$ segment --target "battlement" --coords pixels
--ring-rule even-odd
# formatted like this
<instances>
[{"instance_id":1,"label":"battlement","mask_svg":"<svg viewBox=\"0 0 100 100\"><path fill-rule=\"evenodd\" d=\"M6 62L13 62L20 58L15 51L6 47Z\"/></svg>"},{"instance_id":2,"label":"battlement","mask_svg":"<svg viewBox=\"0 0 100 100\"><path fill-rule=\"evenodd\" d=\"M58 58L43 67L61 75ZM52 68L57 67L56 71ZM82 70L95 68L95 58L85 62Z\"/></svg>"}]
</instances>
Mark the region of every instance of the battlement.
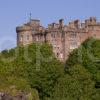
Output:
<instances>
[{"instance_id":1,"label":"battlement","mask_svg":"<svg viewBox=\"0 0 100 100\"><path fill-rule=\"evenodd\" d=\"M18 33L24 31L30 31L32 28L30 26L22 25L24 26L20 26L16 27L16 32Z\"/></svg>"},{"instance_id":2,"label":"battlement","mask_svg":"<svg viewBox=\"0 0 100 100\"><path fill-rule=\"evenodd\" d=\"M97 24L96 20L97 21L95 17L90 17L90 18L85 20L85 24L86 26L91 25L96 25Z\"/></svg>"}]
</instances>

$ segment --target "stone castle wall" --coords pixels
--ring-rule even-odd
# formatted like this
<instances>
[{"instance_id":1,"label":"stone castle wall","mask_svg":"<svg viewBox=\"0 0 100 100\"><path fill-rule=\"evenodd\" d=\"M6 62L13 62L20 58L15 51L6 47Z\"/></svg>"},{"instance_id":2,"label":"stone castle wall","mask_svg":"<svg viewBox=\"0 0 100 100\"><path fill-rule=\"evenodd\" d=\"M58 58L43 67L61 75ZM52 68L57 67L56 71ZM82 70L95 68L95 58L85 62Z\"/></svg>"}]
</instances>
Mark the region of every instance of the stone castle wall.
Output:
<instances>
[{"instance_id":1,"label":"stone castle wall","mask_svg":"<svg viewBox=\"0 0 100 100\"><path fill-rule=\"evenodd\" d=\"M40 21L38 20L33 20L35 19L29 20L31 21L27 23L22 26L20 26L16 28L17 36L17 45L20 46L26 45L35 42L41 43L46 42L52 45L53 51L54 52L56 57L60 59L59 60L63 61L66 60L70 52L74 49L80 46L81 43L87 39L91 37L94 37L100 39L100 23L98 22L97 21L95 17L90 17L90 18L85 20L84 22L79 22L81 21L77 20L71 22L70 21L68 25L64 25L64 20L62 19L59 20L59 23L53 23L48 25L48 28L44 28L44 27L40 25Z\"/></svg>"}]
</instances>

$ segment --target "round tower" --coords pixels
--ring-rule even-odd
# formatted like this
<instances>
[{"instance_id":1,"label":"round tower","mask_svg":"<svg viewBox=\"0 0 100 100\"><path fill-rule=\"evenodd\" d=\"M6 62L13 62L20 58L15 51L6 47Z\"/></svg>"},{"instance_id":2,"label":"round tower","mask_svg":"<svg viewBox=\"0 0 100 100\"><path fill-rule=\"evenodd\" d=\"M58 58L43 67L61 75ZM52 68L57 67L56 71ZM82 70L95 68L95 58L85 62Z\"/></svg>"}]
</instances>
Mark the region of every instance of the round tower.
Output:
<instances>
[{"instance_id":1,"label":"round tower","mask_svg":"<svg viewBox=\"0 0 100 100\"><path fill-rule=\"evenodd\" d=\"M16 28L17 36L17 44L18 46L22 46L27 44L31 44L32 42L32 28L31 27L27 25L22 25L24 26L19 26Z\"/></svg>"}]
</instances>

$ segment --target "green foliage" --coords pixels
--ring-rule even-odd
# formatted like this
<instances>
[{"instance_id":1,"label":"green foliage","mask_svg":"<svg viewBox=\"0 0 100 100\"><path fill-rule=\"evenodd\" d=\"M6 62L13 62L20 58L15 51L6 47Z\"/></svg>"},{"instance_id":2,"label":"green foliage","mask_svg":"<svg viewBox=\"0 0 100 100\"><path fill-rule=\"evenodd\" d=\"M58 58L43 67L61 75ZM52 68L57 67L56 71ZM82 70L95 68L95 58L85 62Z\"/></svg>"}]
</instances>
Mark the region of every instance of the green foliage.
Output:
<instances>
[{"instance_id":1,"label":"green foliage","mask_svg":"<svg viewBox=\"0 0 100 100\"><path fill-rule=\"evenodd\" d=\"M18 47L14 49L9 50L5 50L0 53L0 91L2 92L6 92L12 95L15 95L21 92L27 94L28 98L28 100L75 100L99 100L100 96L100 51L100 40L99 40L90 39L86 41L77 49L73 50L70 55L68 60L66 61L66 65L65 65L55 58L55 57L52 51L52 47L50 45L46 44L35 44L29 45L22 47Z\"/></svg>"},{"instance_id":2,"label":"green foliage","mask_svg":"<svg viewBox=\"0 0 100 100\"><path fill-rule=\"evenodd\" d=\"M89 98L86 98L86 100L99 100L100 96L100 40L96 40L92 38L93 39L86 40L79 48L75 50L70 54L69 58L66 63L65 72L65 73L69 75L75 79L79 77L80 78L84 78L82 77L87 78L88 76L89 80L83 80L83 79L79 81L78 79L75 81L79 82L77 81L81 82L81 86L84 82L90 84L89 87L85 84L83 87L85 88L86 85L87 89L85 89L89 92L87 93L83 92L82 96L85 97L83 96L87 94L91 95L90 96L86 95L88 96L84 96ZM82 73L80 76L80 73L76 71L78 71L78 70ZM78 66L77 65L77 64L81 66L80 67ZM79 87L79 88L83 88L81 87L83 86ZM82 99L83 100L82 97L81 99L78 100L80 100ZM89 81L90 79L90 83ZM79 99L75 99L77 100ZM77 74L79 75L76 75ZM92 99L89 99L90 98Z\"/></svg>"},{"instance_id":3,"label":"green foliage","mask_svg":"<svg viewBox=\"0 0 100 100\"><path fill-rule=\"evenodd\" d=\"M7 91L10 90L10 87L16 87L13 89L20 91L25 92L23 93L28 93L32 92L33 89L35 89L38 91L40 98L40 99L44 99L51 96L52 92L54 91L54 87L57 82L58 78L62 75L63 71L64 73L62 63L60 62L55 58L50 45L46 44L40 45L42 44L31 44L33 45L28 45L24 47L18 47L14 49L8 50L10 51L6 50L2 51L2 52L0 55L0 90L4 90L9 93L13 94L13 91ZM34 98L34 93L33 96Z\"/></svg>"},{"instance_id":4,"label":"green foliage","mask_svg":"<svg viewBox=\"0 0 100 100\"><path fill-rule=\"evenodd\" d=\"M72 66L76 64L80 64L86 68L94 77L92 78L96 79L94 80L99 79L100 67L100 40L90 39L88 40L86 40L79 48L75 50L71 53L69 58L67 62L66 63L66 72L68 67L69 69L69 66Z\"/></svg>"}]
</instances>

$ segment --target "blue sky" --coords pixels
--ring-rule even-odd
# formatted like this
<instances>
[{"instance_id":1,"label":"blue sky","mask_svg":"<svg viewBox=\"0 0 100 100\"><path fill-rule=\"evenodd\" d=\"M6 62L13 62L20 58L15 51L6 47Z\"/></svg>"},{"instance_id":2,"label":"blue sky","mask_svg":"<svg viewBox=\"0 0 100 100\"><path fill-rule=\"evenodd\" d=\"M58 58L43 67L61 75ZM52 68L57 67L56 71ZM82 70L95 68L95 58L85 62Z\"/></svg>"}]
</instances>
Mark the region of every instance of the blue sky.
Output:
<instances>
[{"instance_id":1,"label":"blue sky","mask_svg":"<svg viewBox=\"0 0 100 100\"><path fill-rule=\"evenodd\" d=\"M91 16L96 16L99 21L100 19L100 0L0 0L0 49L12 48L16 46L16 26L20 25L28 21L29 19L29 15L31 11L32 15L32 18L39 19L40 19L42 24L45 26L47 26L48 23L51 23L57 21L61 18L64 18L66 23L71 20L75 19L79 19L83 20Z\"/></svg>"}]
</instances>

